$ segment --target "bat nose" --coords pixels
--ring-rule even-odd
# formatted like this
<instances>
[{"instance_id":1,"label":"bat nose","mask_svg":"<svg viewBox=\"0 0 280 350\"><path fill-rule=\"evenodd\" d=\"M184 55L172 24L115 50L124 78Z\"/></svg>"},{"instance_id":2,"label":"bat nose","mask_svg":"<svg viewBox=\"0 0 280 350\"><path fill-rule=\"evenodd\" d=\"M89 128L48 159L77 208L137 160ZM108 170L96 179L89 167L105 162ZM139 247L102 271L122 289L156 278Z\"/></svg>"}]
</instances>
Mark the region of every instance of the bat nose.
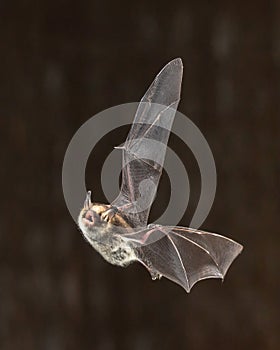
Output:
<instances>
[{"instance_id":1,"label":"bat nose","mask_svg":"<svg viewBox=\"0 0 280 350\"><path fill-rule=\"evenodd\" d=\"M84 204L84 209L88 209L90 208L92 203L91 200L91 191L88 191L86 197Z\"/></svg>"}]
</instances>

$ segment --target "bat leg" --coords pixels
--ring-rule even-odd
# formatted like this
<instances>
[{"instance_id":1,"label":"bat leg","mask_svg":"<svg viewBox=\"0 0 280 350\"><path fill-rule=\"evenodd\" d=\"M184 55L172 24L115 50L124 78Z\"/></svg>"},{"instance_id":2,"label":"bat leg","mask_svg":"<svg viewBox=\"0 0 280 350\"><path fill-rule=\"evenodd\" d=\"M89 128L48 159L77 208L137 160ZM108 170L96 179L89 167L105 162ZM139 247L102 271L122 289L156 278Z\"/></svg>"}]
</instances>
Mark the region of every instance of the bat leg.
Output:
<instances>
[{"instance_id":1,"label":"bat leg","mask_svg":"<svg viewBox=\"0 0 280 350\"><path fill-rule=\"evenodd\" d=\"M109 209L105 211L101 214L101 219L107 222L110 222L114 217L116 213L116 210L112 208Z\"/></svg>"},{"instance_id":2,"label":"bat leg","mask_svg":"<svg viewBox=\"0 0 280 350\"><path fill-rule=\"evenodd\" d=\"M149 272L151 276L152 280L154 280L161 279L162 275L163 274L161 274L156 270L152 267L151 263L147 260L138 259L138 260Z\"/></svg>"}]
</instances>

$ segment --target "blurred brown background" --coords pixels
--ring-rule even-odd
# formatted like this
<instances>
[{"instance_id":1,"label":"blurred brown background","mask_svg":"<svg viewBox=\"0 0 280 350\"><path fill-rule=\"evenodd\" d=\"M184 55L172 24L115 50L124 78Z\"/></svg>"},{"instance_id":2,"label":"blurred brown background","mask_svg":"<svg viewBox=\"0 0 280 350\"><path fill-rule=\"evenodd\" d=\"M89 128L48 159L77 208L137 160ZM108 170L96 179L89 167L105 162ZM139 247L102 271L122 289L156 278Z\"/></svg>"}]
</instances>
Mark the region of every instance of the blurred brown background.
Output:
<instances>
[{"instance_id":1,"label":"blurred brown background","mask_svg":"<svg viewBox=\"0 0 280 350\"><path fill-rule=\"evenodd\" d=\"M12 1L0 2L1 82L1 148L0 293L0 350L23 349L96 349L100 350L131 349L135 350L164 349L280 349L279 214L279 127L280 1L163 1L155 3L135 1ZM218 186L215 202L203 228L230 236L245 245L245 250L232 266L223 284L216 280L204 281L195 286L189 296L180 287L166 280L153 283L144 268L135 264L125 269L110 266L84 241L66 208L62 194L61 171L64 154L70 139L82 123L97 112L117 104L139 100L157 72L171 59L182 56L184 64L184 78L180 111L189 116L205 135L214 154L218 175ZM101 142L94 160L88 162L87 184L89 188L95 188L95 199L102 201L104 196L100 188L100 165L112 146L123 142L127 129L121 129L110 138ZM186 226L199 194L199 173L193 160L185 154L184 147L171 138L171 144L189 165L192 195L190 207L181 223ZM159 199L153 209L152 216L157 217L163 206L167 205L168 186L161 185Z\"/></svg>"}]
</instances>

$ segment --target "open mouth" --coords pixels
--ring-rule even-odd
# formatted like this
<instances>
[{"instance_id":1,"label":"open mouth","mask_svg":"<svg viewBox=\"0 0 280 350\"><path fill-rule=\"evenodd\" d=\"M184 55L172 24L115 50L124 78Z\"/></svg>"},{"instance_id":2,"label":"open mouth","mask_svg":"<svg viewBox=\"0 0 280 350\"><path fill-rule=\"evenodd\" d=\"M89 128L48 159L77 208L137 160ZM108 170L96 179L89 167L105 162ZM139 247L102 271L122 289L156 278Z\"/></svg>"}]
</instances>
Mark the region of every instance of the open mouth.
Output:
<instances>
[{"instance_id":1,"label":"open mouth","mask_svg":"<svg viewBox=\"0 0 280 350\"><path fill-rule=\"evenodd\" d=\"M91 226L95 225L97 221L98 215L91 210L88 210L83 217L83 220L86 225Z\"/></svg>"}]
</instances>

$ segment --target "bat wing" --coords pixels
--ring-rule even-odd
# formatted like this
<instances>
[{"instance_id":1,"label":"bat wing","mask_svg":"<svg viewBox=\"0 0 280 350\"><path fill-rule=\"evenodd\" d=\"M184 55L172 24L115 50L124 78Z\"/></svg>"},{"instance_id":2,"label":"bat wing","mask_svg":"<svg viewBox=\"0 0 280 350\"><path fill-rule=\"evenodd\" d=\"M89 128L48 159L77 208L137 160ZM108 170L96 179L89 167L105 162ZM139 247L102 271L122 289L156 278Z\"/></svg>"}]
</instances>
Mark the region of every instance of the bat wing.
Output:
<instances>
[{"instance_id":1,"label":"bat wing","mask_svg":"<svg viewBox=\"0 0 280 350\"><path fill-rule=\"evenodd\" d=\"M188 292L196 282L209 278L219 278L223 279L232 262L243 249L242 245L230 239L217 234L181 227L170 227L155 225L134 233L127 234L125 236L135 248L139 261L148 269L151 274L153 279L159 278L163 276L180 285Z\"/></svg>"},{"instance_id":2,"label":"bat wing","mask_svg":"<svg viewBox=\"0 0 280 350\"><path fill-rule=\"evenodd\" d=\"M143 97L139 105L132 125L124 146L115 148L121 148L123 152L122 169L122 182L120 194L111 204L114 206L128 218L133 227L142 226L146 226L150 209L156 193L161 174L166 151L166 147L177 107L179 102L183 69L182 61L178 58L168 63L157 76Z\"/></svg>"}]
</instances>

